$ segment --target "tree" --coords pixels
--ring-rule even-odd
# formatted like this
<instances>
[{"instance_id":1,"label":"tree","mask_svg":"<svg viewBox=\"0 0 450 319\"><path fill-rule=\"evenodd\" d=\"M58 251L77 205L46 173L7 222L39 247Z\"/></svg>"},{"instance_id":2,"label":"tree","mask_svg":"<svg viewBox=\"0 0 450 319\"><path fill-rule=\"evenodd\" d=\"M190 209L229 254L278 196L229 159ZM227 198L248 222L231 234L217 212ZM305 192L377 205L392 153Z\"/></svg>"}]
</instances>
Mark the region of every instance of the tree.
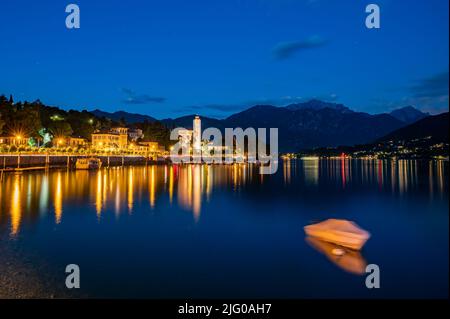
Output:
<instances>
[{"instance_id":1,"label":"tree","mask_svg":"<svg viewBox=\"0 0 450 319\"><path fill-rule=\"evenodd\" d=\"M73 135L89 139L91 138L91 134L99 127L99 123L89 112L85 111L80 112L78 111L70 110L67 116L67 120L70 124L73 131Z\"/></svg>"},{"instance_id":2,"label":"tree","mask_svg":"<svg viewBox=\"0 0 450 319\"><path fill-rule=\"evenodd\" d=\"M73 133L73 131L70 124L66 121L57 121L52 123L52 125L48 128L49 132L53 135L54 138L61 138L70 137Z\"/></svg>"},{"instance_id":3,"label":"tree","mask_svg":"<svg viewBox=\"0 0 450 319\"><path fill-rule=\"evenodd\" d=\"M143 130L144 137L143 140L146 141L158 142L158 143L167 147L173 143L170 139L170 130L164 125L160 122L150 122L146 121L140 124L136 124Z\"/></svg>"},{"instance_id":4,"label":"tree","mask_svg":"<svg viewBox=\"0 0 450 319\"><path fill-rule=\"evenodd\" d=\"M3 121L3 117L1 113L0 114L0 134L3 134L3 128L5 125L6 124L4 120Z\"/></svg>"},{"instance_id":5,"label":"tree","mask_svg":"<svg viewBox=\"0 0 450 319\"><path fill-rule=\"evenodd\" d=\"M32 103L24 102L23 104L19 102L13 105L11 105L8 100L5 105L1 102L2 106L0 110L2 116L2 120L6 123L3 131L5 131L10 135L19 135L25 137L40 137L38 132L41 127L40 112L40 105Z\"/></svg>"}]
</instances>

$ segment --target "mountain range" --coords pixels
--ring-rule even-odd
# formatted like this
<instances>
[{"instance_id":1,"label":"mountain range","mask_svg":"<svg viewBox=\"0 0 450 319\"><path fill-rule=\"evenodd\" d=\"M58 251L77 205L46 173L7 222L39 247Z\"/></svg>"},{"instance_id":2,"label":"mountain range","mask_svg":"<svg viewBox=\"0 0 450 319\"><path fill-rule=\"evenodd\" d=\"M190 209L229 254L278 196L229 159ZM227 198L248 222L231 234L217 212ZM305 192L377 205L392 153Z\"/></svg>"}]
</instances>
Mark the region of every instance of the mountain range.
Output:
<instances>
[{"instance_id":1,"label":"mountain range","mask_svg":"<svg viewBox=\"0 0 450 319\"><path fill-rule=\"evenodd\" d=\"M123 120L127 123L132 124L134 123L145 122L145 121L154 122L158 120L150 116L135 113L131 113L124 111L117 111L112 113L108 112L105 112L98 109L89 112L91 113L98 117L104 117L118 122Z\"/></svg>"},{"instance_id":2,"label":"mountain range","mask_svg":"<svg viewBox=\"0 0 450 319\"><path fill-rule=\"evenodd\" d=\"M332 147L342 145L353 145L373 142L396 130L428 117L429 113L424 113L410 106L395 110L389 113L375 114L354 111L342 104L325 102L318 100L311 100L307 102L293 104L283 107L268 105L257 105L223 119L216 119L201 116L203 128L214 127L222 130L227 127L233 128L240 127L267 128L274 127L279 129L279 150L283 152L320 147ZM96 116L110 118L117 121L124 119L128 124L146 121L152 122L157 120L150 116L130 113L122 111L111 113L96 110L91 112ZM195 114L172 119L159 120L170 128L179 127L192 128L192 120Z\"/></svg>"},{"instance_id":3,"label":"mountain range","mask_svg":"<svg viewBox=\"0 0 450 319\"><path fill-rule=\"evenodd\" d=\"M426 117L430 116L430 114L428 113L424 113L416 109L412 106L408 106L398 109L397 109L389 113L390 115L403 122L410 124L415 122Z\"/></svg>"},{"instance_id":4,"label":"mountain range","mask_svg":"<svg viewBox=\"0 0 450 319\"><path fill-rule=\"evenodd\" d=\"M408 141L415 139L421 139L429 137L431 138L433 143L444 142L448 143L449 139L449 112L427 117L420 120L409 125L396 130L381 138L378 142L384 142L392 140L397 141L403 140Z\"/></svg>"}]
</instances>

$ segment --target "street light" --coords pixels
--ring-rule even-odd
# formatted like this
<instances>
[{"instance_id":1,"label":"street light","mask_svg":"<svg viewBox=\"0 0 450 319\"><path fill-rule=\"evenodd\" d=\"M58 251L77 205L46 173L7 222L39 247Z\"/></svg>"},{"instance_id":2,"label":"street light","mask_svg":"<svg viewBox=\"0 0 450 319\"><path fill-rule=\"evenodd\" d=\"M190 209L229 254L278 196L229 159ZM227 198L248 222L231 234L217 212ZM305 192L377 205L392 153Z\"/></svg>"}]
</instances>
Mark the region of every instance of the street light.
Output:
<instances>
[{"instance_id":1,"label":"street light","mask_svg":"<svg viewBox=\"0 0 450 319\"><path fill-rule=\"evenodd\" d=\"M60 148L63 143L63 139L62 138L58 138L56 142L57 142L57 148Z\"/></svg>"},{"instance_id":2,"label":"street light","mask_svg":"<svg viewBox=\"0 0 450 319\"><path fill-rule=\"evenodd\" d=\"M16 140L17 140L19 145L20 145L20 140L21 142L22 136L20 135L16 135L15 141Z\"/></svg>"}]
</instances>

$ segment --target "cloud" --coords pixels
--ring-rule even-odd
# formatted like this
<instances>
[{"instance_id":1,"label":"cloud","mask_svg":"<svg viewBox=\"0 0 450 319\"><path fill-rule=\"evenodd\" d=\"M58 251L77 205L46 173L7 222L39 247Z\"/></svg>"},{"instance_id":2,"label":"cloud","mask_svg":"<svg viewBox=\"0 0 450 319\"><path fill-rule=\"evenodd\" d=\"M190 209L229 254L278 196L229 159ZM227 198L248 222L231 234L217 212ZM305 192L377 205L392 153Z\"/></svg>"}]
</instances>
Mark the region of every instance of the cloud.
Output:
<instances>
[{"instance_id":1,"label":"cloud","mask_svg":"<svg viewBox=\"0 0 450 319\"><path fill-rule=\"evenodd\" d=\"M159 103L163 103L167 100L166 99L165 97L160 97L152 96L145 94L137 94L133 91L129 89L125 88L122 88L121 91L125 94L125 98L123 100L122 98L122 103L127 104L148 104Z\"/></svg>"},{"instance_id":2,"label":"cloud","mask_svg":"<svg viewBox=\"0 0 450 319\"><path fill-rule=\"evenodd\" d=\"M444 97L449 95L449 73L450 72L446 71L421 80L419 83L411 87L410 89L413 94L413 97L418 98L425 98L423 97L431 98L435 98Z\"/></svg>"},{"instance_id":3,"label":"cloud","mask_svg":"<svg viewBox=\"0 0 450 319\"><path fill-rule=\"evenodd\" d=\"M405 98L406 102L409 104L419 106L423 111L427 111L433 114L442 113L440 112L448 111L449 107L449 72L447 69L446 71L436 74L418 81L413 85L408 88L408 90L412 95Z\"/></svg>"},{"instance_id":4,"label":"cloud","mask_svg":"<svg viewBox=\"0 0 450 319\"><path fill-rule=\"evenodd\" d=\"M414 106L424 112L428 112L432 114L438 114L449 110L449 72L447 70L416 81L406 87L394 88L388 90L387 93L402 93L402 96L393 99L383 98L376 98L370 100L375 108L382 110L391 110L410 105Z\"/></svg>"},{"instance_id":5,"label":"cloud","mask_svg":"<svg viewBox=\"0 0 450 319\"><path fill-rule=\"evenodd\" d=\"M277 44L273 49L273 53L276 59L281 60L287 59L292 57L296 53L304 50L322 47L328 42L319 36L313 36L306 39L300 41L282 42Z\"/></svg>"}]
</instances>

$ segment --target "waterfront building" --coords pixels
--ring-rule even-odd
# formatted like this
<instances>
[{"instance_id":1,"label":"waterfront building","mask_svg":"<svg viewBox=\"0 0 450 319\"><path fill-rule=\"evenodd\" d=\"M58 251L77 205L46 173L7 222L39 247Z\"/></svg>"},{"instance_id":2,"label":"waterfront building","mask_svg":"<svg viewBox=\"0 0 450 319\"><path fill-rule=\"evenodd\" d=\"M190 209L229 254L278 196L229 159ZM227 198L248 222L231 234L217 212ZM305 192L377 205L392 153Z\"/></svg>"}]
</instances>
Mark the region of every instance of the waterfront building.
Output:
<instances>
[{"instance_id":1,"label":"waterfront building","mask_svg":"<svg viewBox=\"0 0 450 319\"><path fill-rule=\"evenodd\" d=\"M109 132L101 132L92 134L92 146L98 149L113 150L117 150L126 149L128 144L128 134L127 136L128 129L121 127L112 128Z\"/></svg>"},{"instance_id":2,"label":"waterfront building","mask_svg":"<svg viewBox=\"0 0 450 319\"><path fill-rule=\"evenodd\" d=\"M129 150L131 150L134 154L138 154L142 155L147 156L150 158L155 159L159 156L163 155L165 151L165 150L164 146L160 146L157 142L142 142L138 143L130 143L129 146Z\"/></svg>"},{"instance_id":3,"label":"waterfront building","mask_svg":"<svg viewBox=\"0 0 450 319\"><path fill-rule=\"evenodd\" d=\"M201 128L201 120L199 116L195 116L193 123L193 130L186 129L182 129L178 131L178 135L180 147L185 148L192 149L195 154L200 154L202 149L202 142L201 137L202 133Z\"/></svg>"},{"instance_id":4,"label":"waterfront building","mask_svg":"<svg viewBox=\"0 0 450 319\"><path fill-rule=\"evenodd\" d=\"M146 145L140 144L142 143L137 144L133 143L130 143L129 146L129 150L134 151L132 152L143 154L147 154L149 150L149 147Z\"/></svg>"},{"instance_id":5,"label":"waterfront building","mask_svg":"<svg viewBox=\"0 0 450 319\"><path fill-rule=\"evenodd\" d=\"M18 146L27 145L29 139L21 136L0 136L0 144L13 145Z\"/></svg>"},{"instance_id":6,"label":"waterfront building","mask_svg":"<svg viewBox=\"0 0 450 319\"><path fill-rule=\"evenodd\" d=\"M193 121L193 150L195 154L200 154L201 152L201 137L202 133L201 128L201 120L199 116L195 116L194 120Z\"/></svg>"},{"instance_id":7,"label":"waterfront building","mask_svg":"<svg viewBox=\"0 0 450 319\"><path fill-rule=\"evenodd\" d=\"M57 138L53 139L53 145L57 147L69 147L76 148L87 145L87 140L83 138L79 137L60 137L62 138Z\"/></svg>"},{"instance_id":8,"label":"waterfront building","mask_svg":"<svg viewBox=\"0 0 450 319\"><path fill-rule=\"evenodd\" d=\"M158 152L159 150L158 142L140 142L139 145L147 147L149 152Z\"/></svg>"},{"instance_id":9,"label":"waterfront building","mask_svg":"<svg viewBox=\"0 0 450 319\"><path fill-rule=\"evenodd\" d=\"M81 147L87 145L87 140L83 138L79 137L70 137L66 139L67 143L67 147L68 146L75 148Z\"/></svg>"},{"instance_id":10,"label":"waterfront building","mask_svg":"<svg viewBox=\"0 0 450 319\"><path fill-rule=\"evenodd\" d=\"M228 146L222 145L214 145L214 143L213 142L209 142L204 145L204 150L208 153L206 154L211 154L213 151L216 155L219 154L225 154L228 149Z\"/></svg>"},{"instance_id":11,"label":"waterfront building","mask_svg":"<svg viewBox=\"0 0 450 319\"><path fill-rule=\"evenodd\" d=\"M179 141L181 147L184 148L190 148L193 134L193 131L191 130L186 129L182 129L178 131Z\"/></svg>"},{"instance_id":12,"label":"waterfront building","mask_svg":"<svg viewBox=\"0 0 450 319\"><path fill-rule=\"evenodd\" d=\"M144 137L143 131L140 129L134 128L132 129L128 129L128 137L130 141L136 141Z\"/></svg>"},{"instance_id":13,"label":"waterfront building","mask_svg":"<svg viewBox=\"0 0 450 319\"><path fill-rule=\"evenodd\" d=\"M111 128L111 132L113 133L127 135L129 129L125 127L113 127L115 128Z\"/></svg>"}]
</instances>

